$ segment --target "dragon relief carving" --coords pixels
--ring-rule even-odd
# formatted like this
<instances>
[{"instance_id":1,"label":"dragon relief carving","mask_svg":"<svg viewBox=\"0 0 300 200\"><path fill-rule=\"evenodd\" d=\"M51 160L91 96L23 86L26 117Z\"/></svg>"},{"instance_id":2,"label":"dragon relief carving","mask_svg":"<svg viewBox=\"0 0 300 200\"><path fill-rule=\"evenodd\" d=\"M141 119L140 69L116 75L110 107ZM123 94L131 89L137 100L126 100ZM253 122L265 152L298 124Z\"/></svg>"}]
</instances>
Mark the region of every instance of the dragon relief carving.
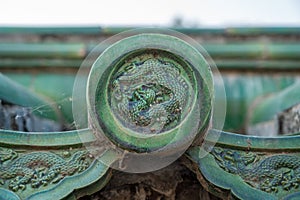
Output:
<instances>
[{"instance_id":1,"label":"dragon relief carving","mask_svg":"<svg viewBox=\"0 0 300 200\"><path fill-rule=\"evenodd\" d=\"M49 152L34 152L21 155L14 151L10 149L0 147L0 184L4 185L7 184L8 188L13 191L16 192L20 190L25 190L29 184L32 188L39 188L39 187L57 183L63 179L67 176L70 176L83 171L88 168L91 162L91 159L87 151L79 151L73 154L65 153L65 157L69 156L68 160L62 156Z\"/></svg>"},{"instance_id":2,"label":"dragon relief carving","mask_svg":"<svg viewBox=\"0 0 300 200\"><path fill-rule=\"evenodd\" d=\"M298 188L300 183L300 157L296 155L278 154L274 154L270 156L260 153L247 152L236 150L222 148L218 147L214 147L210 153L214 156L215 160L220 167L227 172L238 175L249 185L256 188L269 193L278 193L279 191L283 192Z\"/></svg>"},{"instance_id":3,"label":"dragon relief carving","mask_svg":"<svg viewBox=\"0 0 300 200\"><path fill-rule=\"evenodd\" d=\"M112 94L113 98L112 104L113 110L116 110L120 119L131 122L134 126L143 127L151 127L150 133L157 132L154 130L159 130L162 132L176 126L182 119L183 111L186 106L188 101L190 86L185 78L180 74L180 70L172 63L161 60L157 58L150 58L146 60L132 63L121 72L118 72L119 76L113 80L112 86L113 90Z\"/></svg>"}]
</instances>

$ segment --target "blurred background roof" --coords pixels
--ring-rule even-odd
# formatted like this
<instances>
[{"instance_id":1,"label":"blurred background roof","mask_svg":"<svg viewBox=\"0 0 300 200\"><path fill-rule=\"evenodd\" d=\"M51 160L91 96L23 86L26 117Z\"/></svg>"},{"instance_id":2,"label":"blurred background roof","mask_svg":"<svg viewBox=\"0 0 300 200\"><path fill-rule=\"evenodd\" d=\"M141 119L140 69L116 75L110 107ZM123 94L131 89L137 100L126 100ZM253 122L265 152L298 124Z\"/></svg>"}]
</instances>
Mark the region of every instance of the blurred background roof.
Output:
<instances>
[{"instance_id":1,"label":"blurred background roof","mask_svg":"<svg viewBox=\"0 0 300 200\"><path fill-rule=\"evenodd\" d=\"M23 1L13 0L1 2L0 13L0 26L69 26L89 26L93 25L102 26L149 26L180 27L194 28L207 27L250 26L300 26L300 1L296 0L229 0L225 1L219 0L187 0L183 1L179 0L150 0L146 1L136 0L129 0L123 1L109 0L103 1L95 0L79 1L67 0L63 1L59 0L49 0L45 1L27 0Z\"/></svg>"}]
</instances>

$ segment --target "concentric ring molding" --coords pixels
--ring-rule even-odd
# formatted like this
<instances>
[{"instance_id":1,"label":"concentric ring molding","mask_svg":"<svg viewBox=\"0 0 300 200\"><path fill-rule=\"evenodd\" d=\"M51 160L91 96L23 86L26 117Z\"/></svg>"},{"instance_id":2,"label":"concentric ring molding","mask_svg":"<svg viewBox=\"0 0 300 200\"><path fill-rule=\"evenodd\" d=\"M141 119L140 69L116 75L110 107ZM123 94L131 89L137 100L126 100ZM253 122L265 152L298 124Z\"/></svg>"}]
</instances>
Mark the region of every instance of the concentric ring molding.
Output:
<instances>
[{"instance_id":1,"label":"concentric ring molding","mask_svg":"<svg viewBox=\"0 0 300 200\"><path fill-rule=\"evenodd\" d=\"M112 142L123 149L136 152L149 152L173 145L177 148L184 146L197 135L201 136L208 127L211 117L213 94L213 82L211 70L202 55L196 49L186 42L176 37L162 34L152 33L150 34L138 34L118 41L103 52L94 63L89 75L87 91L87 99L89 118L89 122L95 134L103 133ZM109 92L111 79L120 66L120 63L134 55L140 55L149 51L164 52L174 58L185 67L182 69L187 72L194 95L185 117L179 124L170 129L158 134L142 134L129 128L124 126L116 117L111 108Z\"/></svg>"}]
</instances>

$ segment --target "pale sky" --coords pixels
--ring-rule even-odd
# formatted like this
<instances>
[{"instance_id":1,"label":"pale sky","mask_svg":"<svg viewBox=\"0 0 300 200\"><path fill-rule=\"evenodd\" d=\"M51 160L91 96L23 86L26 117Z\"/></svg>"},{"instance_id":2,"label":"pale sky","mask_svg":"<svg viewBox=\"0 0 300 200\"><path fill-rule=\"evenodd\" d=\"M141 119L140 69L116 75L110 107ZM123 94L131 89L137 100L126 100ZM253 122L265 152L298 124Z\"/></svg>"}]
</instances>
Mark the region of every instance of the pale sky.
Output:
<instances>
[{"instance_id":1,"label":"pale sky","mask_svg":"<svg viewBox=\"0 0 300 200\"><path fill-rule=\"evenodd\" d=\"M187 26L207 26L211 27L230 26L243 26L247 25L254 26L300 26L300 1L296 0L145 0L122 0L118 1L114 0L88 0L84 1L68 0L0 0L0 26L15 25L22 25L20 26L33 25L60 25L58 26L71 25L130 26L168 26L172 25L175 17L181 17Z\"/></svg>"}]
</instances>

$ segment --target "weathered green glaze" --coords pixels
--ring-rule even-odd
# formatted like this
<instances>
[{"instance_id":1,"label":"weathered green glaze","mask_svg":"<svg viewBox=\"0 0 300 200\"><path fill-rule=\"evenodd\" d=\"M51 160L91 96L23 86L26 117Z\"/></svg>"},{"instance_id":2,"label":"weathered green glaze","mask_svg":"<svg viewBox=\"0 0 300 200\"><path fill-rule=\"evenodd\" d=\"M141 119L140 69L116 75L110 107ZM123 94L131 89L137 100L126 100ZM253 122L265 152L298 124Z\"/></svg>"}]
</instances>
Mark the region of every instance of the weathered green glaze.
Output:
<instances>
[{"instance_id":1,"label":"weathered green glaze","mask_svg":"<svg viewBox=\"0 0 300 200\"><path fill-rule=\"evenodd\" d=\"M89 129L83 129L79 131L51 132L24 132L4 130L0 130L0 199L15 199L19 200L26 199L61 199L74 197L78 198L86 194L92 193L104 187L110 176L110 171L107 166L101 163L88 152L83 146L83 142L90 143L96 140ZM41 116L58 120L57 114L60 111L55 111L55 105L42 99L31 91L2 75L0 75L0 98L6 102L23 106L34 110L33 114L38 114ZM36 77L35 81L40 82L47 81L48 76L40 79ZM51 89L42 91L46 94L51 97ZM54 88L60 88L52 84L51 87L54 94ZM68 97L68 101L58 102L61 106L63 103L70 102ZM35 91L40 90L36 86ZM89 188L85 187L95 184ZM47 84L41 84L44 85L47 89ZM21 85L26 85L26 81ZM109 155L103 155L104 157Z\"/></svg>"},{"instance_id":2,"label":"weathered green glaze","mask_svg":"<svg viewBox=\"0 0 300 200\"><path fill-rule=\"evenodd\" d=\"M300 191L299 187L300 181L300 159L299 136L284 137L272 138L268 137L246 136L223 132L215 130L211 130L206 137L202 147L194 147L187 151L187 156L194 161L198 165L198 169L205 179L210 183L212 188L220 188L223 190L213 189L210 190L222 198L226 198L226 194L229 190L235 197L242 199L291 199L295 199L300 197Z\"/></svg>"},{"instance_id":3,"label":"weathered green glaze","mask_svg":"<svg viewBox=\"0 0 300 200\"><path fill-rule=\"evenodd\" d=\"M78 26L62 27L54 27L40 26L38 27L0 27L0 34L59 34L66 35L75 34L87 35L96 34L115 34L135 28L133 27L110 27L92 26L82 27ZM271 35L281 34L282 35L289 35L293 34L298 36L300 32L300 27L229 27L227 28L173 28L177 31L187 34L193 34L197 35L206 34L212 35L217 34L227 34L228 36L245 35L254 35L254 36L266 34Z\"/></svg>"},{"instance_id":4,"label":"weathered green glaze","mask_svg":"<svg viewBox=\"0 0 300 200\"><path fill-rule=\"evenodd\" d=\"M281 74L276 74L276 76L272 76L261 74L228 74L224 73L222 76L224 83L226 93L227 109L224 129L230 131L242 130L245 126L247 117L245 114L256 98L278 92L283 89L293 84L297 80L296 76ZM26 73L18 74L9 72L4 74L14 81L24 86L33 90L43 96L47 96L51 101L50 105L51 105L57 108L60 107L60 111L67 123L72 123L73 119L72 108L72 92L75 78L75 74L65 74L47 73L41 72L33 75L33 74ZM223 101L223 99L216 99L216 101ZM87 126L81 127L86 129ZM64 87L60 87L60 85L64 85ZM86 113L82 113L83 116Z\"/></svg>"},{"instance_id":5,"label":"weathered green glaze","mask_svg":"<svg viewBox=\"0 0 300 200\"><path fill-rule=\"evenodd\" d=\"M205 61L199 52L185 42L177 38L170 36L158 34L141 34L121 40L109 48L98 58L90 72L88 90L88 106L91 122L95 127L96 131L102 131L116 144L121 146L126 149L133 150L139 152L146 152L161 148L169 144L175 143L179 149L180 143L184 142L183 138L188 136L189 132L184 131L190 127L198 126L198 133L206 129L210 120L210 114L212 98L212 75ZM145 90L153 93L153 97L145 97ZM199 120L199 125L195 123L195 119Z\"/></svg>"},{"instance_id":6,"label":"weathered green glaze","mask_svg":"<svg viewBox=\"0 0 300 200\"><path fill-rule=\"evenodd\" d=\"M56 44L50 43L52 44L34 43L30 44L10 43L1 43L0 46L0 57L10 57L27 58L25 57L38 58L40 57L45 58L72 58L74 59L79 58L83 58L86 54L85 49L85 45L81 44Z\"/></svg>"},{"instance_id":7,"label":"weathered green glaze","mask_svg":"<svg viewBox=\"0 0 300 200\"><path fill-rule=\"evenodd\" d=\"M47 118L58 120L59 118L59 114L58 110L56 110L54 106L51 106L51 103L43 99L39 96L35 94L34 94L26 88L19 84L18 84L0 73L0 99L7 102L25 107L28 107L33 108L33 112L37 115ZM37 108L39 109L34 109Z\"/></svg>"},{"instance_id":8,"label":"weathered green glaze","mask_svg":"<svg viewBox=\"0 0 300 200\"><path fill-rule=\"evenodd\" d=\"M11 131L0 130L0 183L1 189L0 191L1 197L7 196L7 199L48 199L63 199L74 193L77 197L94 192L95 188L100 189L103 187L109 178L109 172L108 168L93 157L88 152L82 145L82 137L84 137L86 142L91 142L95 140L92 133L88 130L65 132L39 133L30 133ZM94 183L98 184L90 188L85 188Z\"/></svg>"},{"instance_id":9,"label":"weathered green glaze","mask_svg":"<svg viewBox=\"0 0 300 200\"><path fill-rule=\"evenodd\" d=\"M287 67L280 65L278 66L277 62L287 63L294 68L300 69L295 65L299 63L300 45L298 42L290 43L263 43L247 42L249 43L234 42L222 44L218 43L206 42L202 44L205 49L218 63L218 67L223 67L227 68L232 67L237 68L237 64L241 64L239 68L246 65L248 69L251 68L271 68L270 64L275 64L274 69ZM44 63L51 66L58 66L62 65L70 67L79 67L81 63L75 62L84 59L97 44L73 43L0 43L0 60L2 61L1 68L10 67L14 62L16 67L28 66L30 62L31 64L42 67ZM112 44L107 44L97 50L101 52L100 53ZM69 61L63 64L59 62L62 59ZM24 64L16 62L19 60L24 62ZM250 63L246 63L246 61L251 61Z\"/></svg>"},{"instance_id":10,"label":"weathered green glaze","mask_svg":"<svg viewBox=\"0 0 300 200\"><path fill-rule=\"evenodd\" d=\"M266 122L276 118L277 117L276 115L285 110L299 103L300 101L300 82L298 81L293 84L285 89L263 99L257 106L253 107L251 118L249 119L249 123L252 125L263 122Z\"/></svg>"},{"instance_id":11,"label":"weathered green glaze","mask_svg":"<svg viewBox=\"0 0 300 200\"><path fill-rule=\"evenodd\" d=\"M257 109L253 109L253 103L258 99L262 97L269 96L282 90L288 87L297 81L297 77L289 75L281 74L268 75L264 74L238 74L236 73L232 74L226 74L222 76L225 88L227 105L225 122L224 126L224 130L233 132L242 130L250 123L246 120L253 119L249 113L256 113ZM269 111L275 113L271 103L266 112L262 112L256 116L264 117ZM216 99L217 102L223 99ZM277 100L274 98L275 102Z\"/></svg>"},{"instance_id":12,"label":"weathered green glaze","mask_svg":"<svg viewBox=\"0 0 300 200\"><path fill-rule=\"evenodd\" d=\"M5 75L11 79L14 84L21 85L26 88L30 88L31 92L31 96L33 94L36 96L45 98L46 100L38 104L34 104L34 102L30 100L31 104L29 107L36 113L39 114L44 114L40 111L46 111L44 117L48 117L47 113L51 112L56 111L58 116L57 119L63 123L67 123L71 124L74 120L73 121L72 108L72 93L75 77L75 75L67 73L68 74L47 73L43 72L31 74L25 72L21 74L11 73L5 73ZM21 102L16 104L24 105L25 101L21 98L15 98L16 101L20 101ZM14 95L22 94L22 92L16 91ZM9 100L13 103L15 101ZM12 97L9 94L8 97ZM22 90L23 92L27 89Z\"/></svg>"},{"instance_id":13,"label":"weathered green glaze","mask_svg":"<svg viewBox=\"0 0 300 200\"><path fill-rule=\"evenodd\" d=\"M84 130L48 133L29 133L0 130L0 199L76 199L86 194L90 194L102 188L109 181L110 170L96 159L83 147L83 143L95 143L95 132L102 130L118 146L134 152L150 152L171 142L177 144L187 136L187 132L199 119L199 138L203 137L211 116L213 93L213 78L203 57L182 41L169 36L145 34L123 40L106 50L94 65L89 79L88 100L90 130L87 123ZM300 159L299 136L272 138L239 135L215 130L211 130L207 134L202 146L193 146L185 154L196 164L200 182L211 192L223 198L260 199L300 199ZM253 41L248 39L248 42L205 42L203 46L213 58L222 71L227 97L227 116L225 126L226 130L240 130L244 128L247 117L245 114L256 98L286 89L251 109L250 123L255 123L267 120L273 117L275 113L298 102L299 84L294 84L298 78L300 45L293 40L286 42ZM4 43L0 45L0 67L6 75L28 88L34 90L38 95L26 90L3 78L0 87L0 98L9 102L32 107L38 112L45 108L45 112L61 113L66 123L72 123L72 91L76 71L82 61L94 46L95 41L87 43L54 43L20 44ZM299 35L299 28L236 28L203 30L191 29L182 31L192 35L209 34L219 36L226 35L230 37L254 37L258 34L281 35ZM33 28L24 29L0 28L0 34L10 34L16 31L36 35L42 35L47 32L63 37L67 34L74 35L82 34L91 35L116 33L125 29L91 27L84 30L75 27L67 29ZM167 111L166 123L159 132L139 131L144 129L155 115L150 108L158 105L162 102L167 102L158 108L156 112ZM107 151L103 159L114 161L116 154ZM201 117L197 116L195 103L200 99ZM170 74L159 73L160 77L152 72L166 69ZM1 86L9 87L14 93L8 94ZM125 85L130 86L119 94L118 89ZM14 69L23 69L24 73L16 74ZM173 132L179 127L183 128L177 135ZM40 95L47 97L50 101L41 100ZM29 96L24 101L18 94ZM188 98L185 97L190 91L195 93ZM132 129L132 124L143 128ZM146 78L136 82L136 77ZM99 54L107 47L99 49ZM123 98L130 92L128 99ZM129 126L124 118L129 119ZM84 110L86 105L78 108ZM86 112L81 115L87 118ZM54 72L53 67L60 72ZM177 80L183 85L177 85ZM126 104L131 106L123 108Z\"/></svg>"}]
</instances>

